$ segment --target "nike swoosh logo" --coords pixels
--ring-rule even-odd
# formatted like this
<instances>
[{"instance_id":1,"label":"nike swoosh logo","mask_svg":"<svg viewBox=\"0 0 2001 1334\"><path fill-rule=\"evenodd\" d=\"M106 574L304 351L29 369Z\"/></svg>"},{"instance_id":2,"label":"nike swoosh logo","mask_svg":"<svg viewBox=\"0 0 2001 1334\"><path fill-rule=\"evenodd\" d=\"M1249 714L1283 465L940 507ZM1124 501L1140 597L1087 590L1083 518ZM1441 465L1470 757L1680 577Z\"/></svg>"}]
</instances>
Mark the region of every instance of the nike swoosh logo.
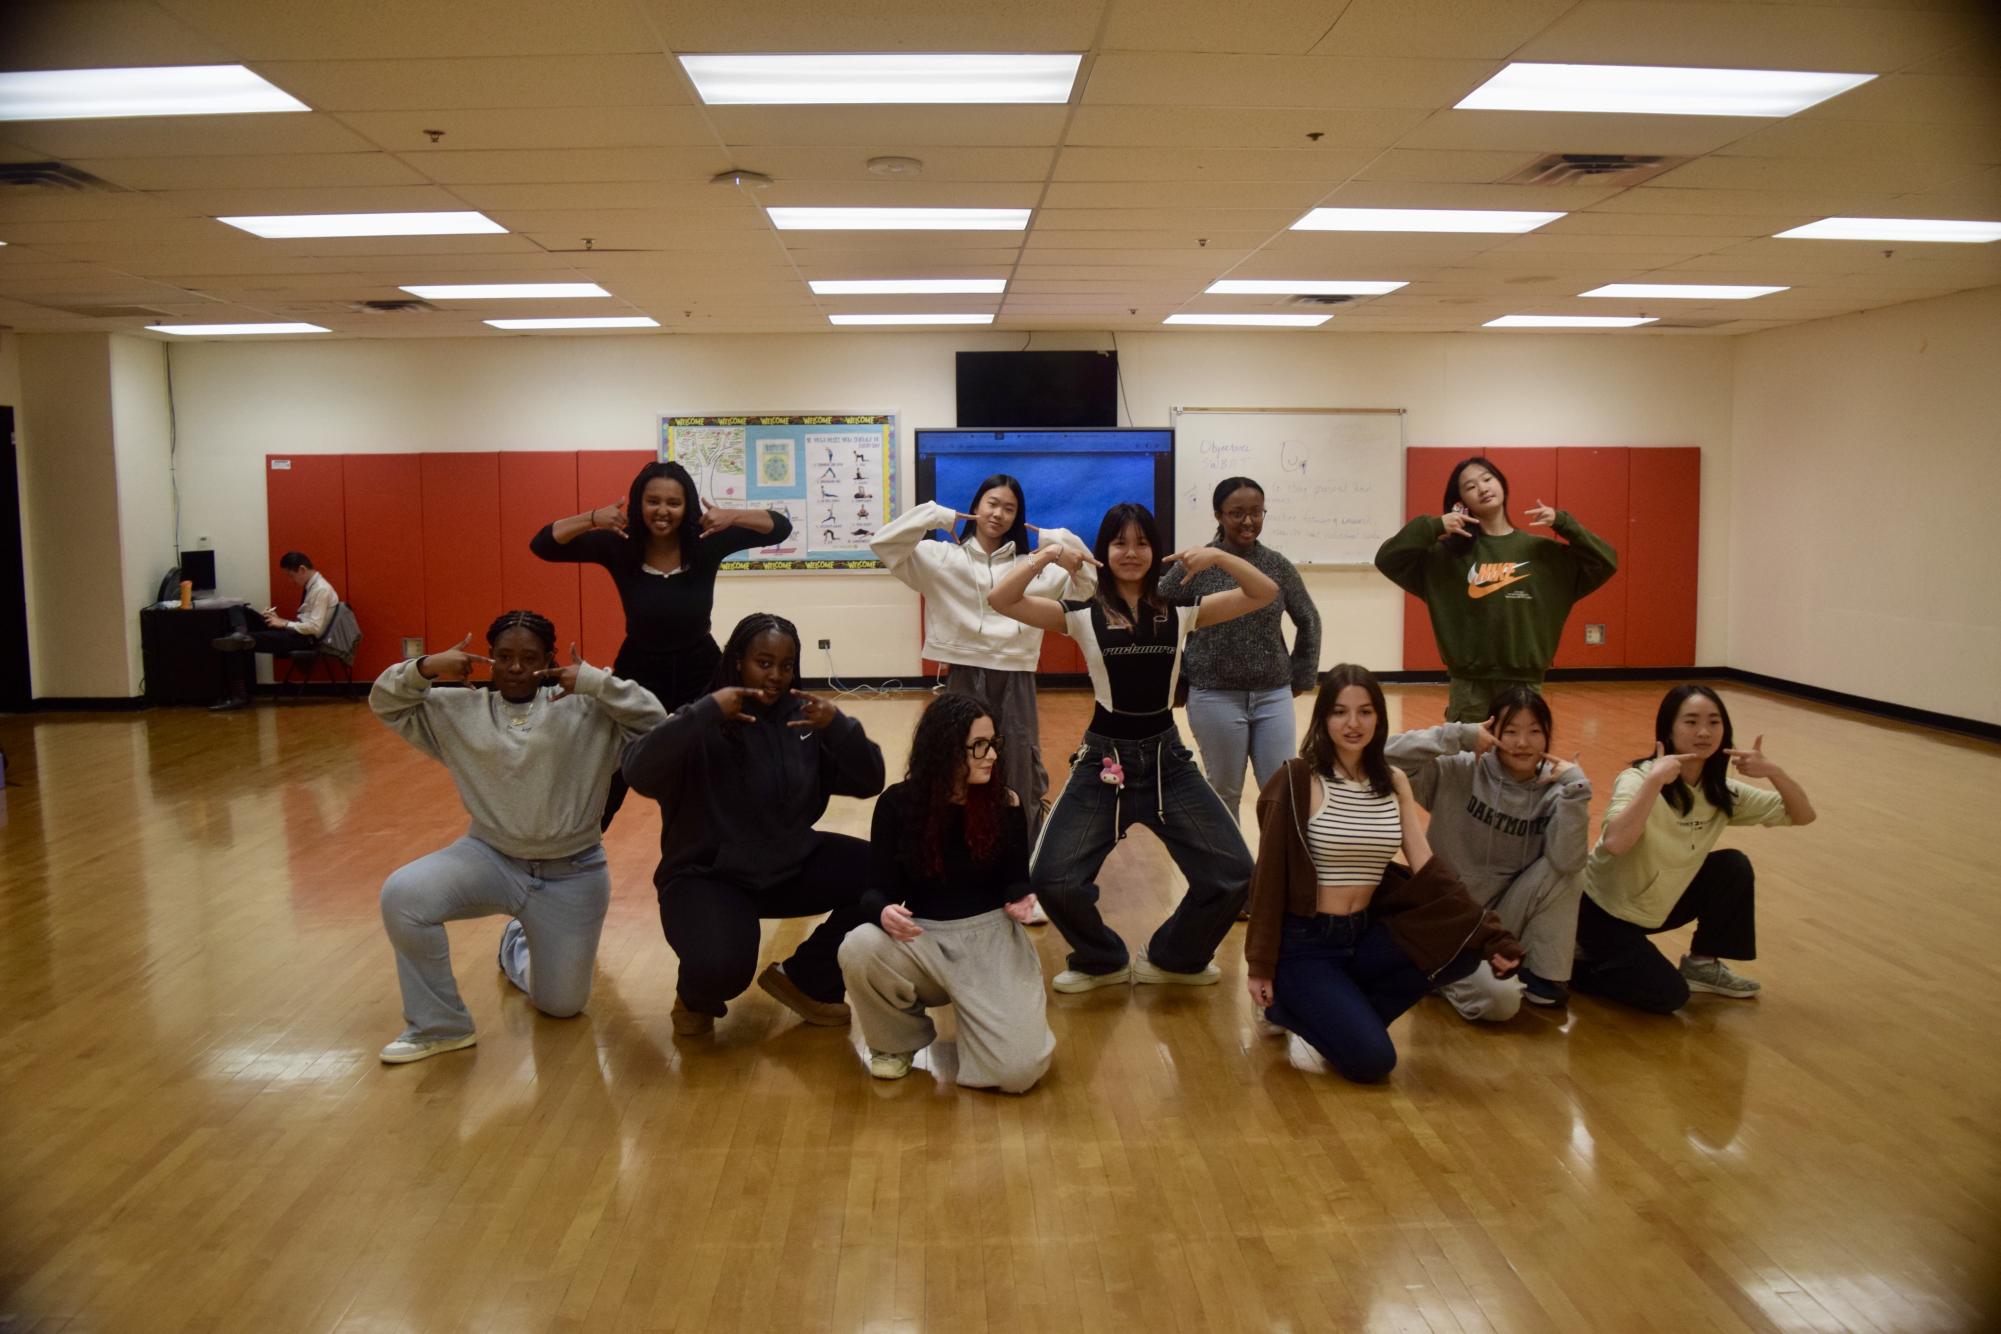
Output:
<instances>
[{"instance_id":1,"label":"nike swoosh logo","mask_svg":"<svg viewBox=\"0 0 2001 1334\"><path fill-rule=\"evenodd\" d=\"M1475 599L1483 598L1514 583L1527 579L1529 575L1525 574L1515 574L1497 582L1475 585L1469 585L1467 590L1470 598Z\"/></svg>"}]
</instances>

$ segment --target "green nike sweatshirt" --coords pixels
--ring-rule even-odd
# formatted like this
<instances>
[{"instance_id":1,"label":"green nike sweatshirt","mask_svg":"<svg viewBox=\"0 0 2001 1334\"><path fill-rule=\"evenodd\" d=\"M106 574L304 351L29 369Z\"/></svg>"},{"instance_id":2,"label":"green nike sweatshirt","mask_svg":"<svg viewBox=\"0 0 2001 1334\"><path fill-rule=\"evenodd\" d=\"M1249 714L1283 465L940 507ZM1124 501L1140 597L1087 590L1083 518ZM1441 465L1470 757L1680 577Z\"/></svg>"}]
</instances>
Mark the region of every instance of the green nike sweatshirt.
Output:
<instances>
[{"instance_id":1,"label":"green nike sweatshirt","mask_svg":"<svg viewBox=\"0 0 2001 1334\"><path fill-rule=\"evenodd\" d=\"M1441 540L1445 525L1438 515L1418 516L1379 548L1374 562L1383 575L1427 603L1440 654L1450 674L1456 678L1540 683L1557 649L1564 624L1573 604L1607 582L1617 569L1616 551L1564 511L1558 511L1553 527L1563 542L1518 530L1496 537L1480 532L1466 550Z\"/></svg>"}]
</instances>

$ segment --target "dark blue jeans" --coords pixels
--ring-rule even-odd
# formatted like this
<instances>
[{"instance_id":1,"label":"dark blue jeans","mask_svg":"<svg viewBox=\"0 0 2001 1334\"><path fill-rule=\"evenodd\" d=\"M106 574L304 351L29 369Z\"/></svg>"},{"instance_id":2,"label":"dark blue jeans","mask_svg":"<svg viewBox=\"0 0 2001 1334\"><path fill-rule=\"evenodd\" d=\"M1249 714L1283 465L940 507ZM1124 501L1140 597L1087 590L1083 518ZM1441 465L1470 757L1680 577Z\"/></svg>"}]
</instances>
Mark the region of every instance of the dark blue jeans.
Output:
<instances>
[{"instance_id":1,"label":"dark blue jeans","mask_svg":"<svg viewBox=\"0 0 2001 1334\"><path fill-rule=\"evenodd\" d=\"M1145 951L1152 964L1173 972L1198 972L1208 965L1247 897L1253 862L1236 824L1202 776L1175 728L1140 741L1118 740L1087 731L1058 802L1045 821L1030 870L1033 887L1045 912L1070 946L1068 967L1097 975L1116 971L1130 961L1126 943L1102 920L1096 876L1116 844L1133 824L1144 824L1160 838L1189 885L1178 906L1152 936ZM1114 754L1124 769L1123 789L1103 782L1102 761Z\"/></svg>"},{"instance_id":2,"label":"dark blue jeans","mask_svg":"<svg viewBox=\"0 0 2001 1334\"><path fill-rule=\"evenodd\" d=\"M1384 925L1365 911L1348 916L1324 914L1308 917L1287 914L1283 923L1279 957L1274 976L1274 1001L1266 1017L1305 1038L1343 1077L1358 1083L1377 1082L1392 1072L1398 1056L1386 1028L1431 990L1431 981L1399 948Z\"/></svg>"}]
</instances>

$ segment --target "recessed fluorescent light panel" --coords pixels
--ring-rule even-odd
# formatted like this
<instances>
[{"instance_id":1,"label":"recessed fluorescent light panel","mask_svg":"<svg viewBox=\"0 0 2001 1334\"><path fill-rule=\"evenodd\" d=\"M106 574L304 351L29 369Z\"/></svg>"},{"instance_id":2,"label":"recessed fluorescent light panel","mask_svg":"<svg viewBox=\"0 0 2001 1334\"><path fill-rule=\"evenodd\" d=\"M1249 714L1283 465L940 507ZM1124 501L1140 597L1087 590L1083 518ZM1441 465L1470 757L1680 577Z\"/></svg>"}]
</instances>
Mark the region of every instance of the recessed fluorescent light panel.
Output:
<instances>
[{"instance_id":1,"label":"recessed fluorescent light panel","mask_svg":"<svg viewBox=\"0 0 2001 1334\"><path fill-rule=\"evenodd\" d=\"M808 284L814 293L820 295L954 294L997 294L1005 291L1006 279L964 278L937 279L813 280Z\"/></svg>"},{"instance_id":2,"label":"recessed fluorescent light panel","mask_svg":"<svg viewBox=\"0 0 2001 1334\"><path fill-rule=\"evenodd\" d=\"M1888 218L1832 217L1775 234L1776 239L1824 239L1956 243L1987 243L2001 240L2001 222L1985 221Z\"/></svg>"},{"instance_id":3,"label":"recessed fluorescent light panel","mask_svg":"<svg viewBox=\"0 0 2001 1334\"><path fill-rule=\"evenodd\" d=\"M828 317L831 324L848 326L889 325L989 325L995 317L991 314L937 313L933 314L833 314Z\"/></svg>"},{"instance_id":4,"label":"recessed fluorescent light panel","mask_svg":"<svg viewBox=\"0 0 2001 1334\"><path fill-rule=\"evenodd\" d=\"M1874 74L1609 65L1512 63L1455 105L1456 109L1757 117L1787 117L1874 79Z\"/></svg>"},{"instance_id":5,"label":"recessed fluorescent light panel","mask_svg":"<svg viewBox=\"0 0 2001 1334\"><path fill-rule=\"evenodd\" d=\"M595 283L519 283L515 284L477 284L402 286L399 290L427 300L482 300L580 298L604 298L612 295Z\"/></svg>"},{"instance_id":6,"label":"recessed fluorescent light panel","mask_svg":"<svg viewBox=\"0 0 2001 1334\"><path fill-rule=\"evenodd\" d=\"M269 113L310 111L308 106L240 65L215 65L78 70L0 72L0 121Z\"/></svg>"},{"instance_id":7,"label":"recessed fluorescent light panel","mask_svg":"<svg viewBox=\"0 0 2001 1334\"><path fill-rule=\"evenodd\" d=\"M1168 325L1295 328L1317 327L1331 319L1331 315L1287 314L1217 314L1183 313L1167 316L1163 323Z\"/></svg>"},{"instance_id":8,"label":"recessed fluorescent light panel","mask_svg":"<svg viewBox=\"0 0 2001 1334\"><path fill-rule=\"evenodd\" d=\"M147 326L147 331L182 336L236 336L329 333L330 329L310 323L292 322L268 323L161 325Z\"/></svg>"},{"instance_id":9,"label":"recessed fluorescent light panel","mask_svg":"<svg viewBox=\"0 0 2001 1334\"><path fill-rule=\"evenodd\" d=\"M1206 294L1251 295L1378 295L1390 293L1408 284L1402 281L1316 280L1234 280L1224 279L1211 284L1205 290Z\"/></svg>"},{"instance_id":10,"label":"recessed fluorescent light panel","mask_svg":"<svg viewBox=\"0 0 2001 1334\"><path fill-rule=\"evenodd\" d=\"M782 230L909 230L1020 231L1027 227L1031 209L841 207L828 208L776 207L766 209L773 226Z\"/></svg>"},{"instance_id":11,"label":"recessed fluorescent light panel","mask_svg":"<svg viewBox=\"0 0 2001 1334\"><path fill-rule=\"evenodd\" d=\"M1316 207L1292 225L1290 230L1327 231L1464 233L1525 233L1566 215L1560 212L1485 210L1396 209Z\"/></svg>"},{"instance_id":12,"label":"recessed fluorescent light panel","mask_svg":"<svg viewBox=\"0 0 2001 1334\"><path fill-rule=\"evenodd\" d=\"M712 105L798 104L1060 104L1068 101L1082 56L1074 53L1008 54L996 53L729 54L685 55L679 58L704 103Z\"/></svg>"},{"instance_id":13,"label":"recessed fluorescent light panel","mask_svg":"<svg viewBox=\"0 0 2001 1334\"><path fill-rule=\"evenodd\" d=\"M1745 300L1790 290L1784 286L1625 283L1616 283L1603 286L1578 294L1583 297L1604 298L1718 300Z\"/></svg>"},{"instance_id":14,"label":"recessed fluorescent light panel","mask_svg":"<svg viewBox=\"0 0 2001 1334\"><path fill-rule=\"evenodd\" d=\"M515 319L490 319L482 322L492 327L509 330L619 329L624 328L659 328L657 321L649 317L632 317L527 318Z\"/></svg>"},{"instance_id":15,"label":"recessed fluorescent light panel","mask_svg":"<svg viewBox=\"0 0 2001 1334\"><path fill-rule=\"evenodd\" d=\"M506 229L479 212L440 212L272 215L219 217L218 221L268 239L484 234L505 233Z\"/></svg>"},{"instance_id":16,"label":"recessed fluorescent light panel","mask_svg":"<svg viewBox=\"0 0 2001 1334\"><path fill-rule=\"evenodd\" d=\"M1482 327L1497 328L1628 328L1655 322L1655 317L1606 317L1539 315L1508 315L1489 321Z\"/></svg>"}]
</instances>

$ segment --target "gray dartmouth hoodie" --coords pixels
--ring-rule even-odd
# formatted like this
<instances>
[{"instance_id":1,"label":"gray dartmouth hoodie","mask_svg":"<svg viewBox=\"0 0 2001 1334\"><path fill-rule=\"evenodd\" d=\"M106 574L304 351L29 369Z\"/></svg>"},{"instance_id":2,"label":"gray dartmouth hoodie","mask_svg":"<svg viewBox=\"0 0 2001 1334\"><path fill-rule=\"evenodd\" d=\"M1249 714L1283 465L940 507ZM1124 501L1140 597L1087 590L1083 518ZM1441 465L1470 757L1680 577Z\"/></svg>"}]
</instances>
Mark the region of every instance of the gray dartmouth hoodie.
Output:
<instances>
[{"instance_id":1,"label":"gray dartmouth hoodie","mask_svg":"<svg viewBox=\"0 0 2001 1334\"><path fill-rule=\"evenodd\" d=\"M1515 780L1505 772L1496 753L1475 754L1479 725L1449 723L1439 727L1396 734L1387 740L1386 759L1410 778L1415 799L1432 813L1428 839L1433 852L1458 874L1476 901L1490 904L1524 870L1542 857L1560 877L1580 874L1589 853L1590 780L1577 768L1556 784Z\"/></svg>"}]
</instances>

